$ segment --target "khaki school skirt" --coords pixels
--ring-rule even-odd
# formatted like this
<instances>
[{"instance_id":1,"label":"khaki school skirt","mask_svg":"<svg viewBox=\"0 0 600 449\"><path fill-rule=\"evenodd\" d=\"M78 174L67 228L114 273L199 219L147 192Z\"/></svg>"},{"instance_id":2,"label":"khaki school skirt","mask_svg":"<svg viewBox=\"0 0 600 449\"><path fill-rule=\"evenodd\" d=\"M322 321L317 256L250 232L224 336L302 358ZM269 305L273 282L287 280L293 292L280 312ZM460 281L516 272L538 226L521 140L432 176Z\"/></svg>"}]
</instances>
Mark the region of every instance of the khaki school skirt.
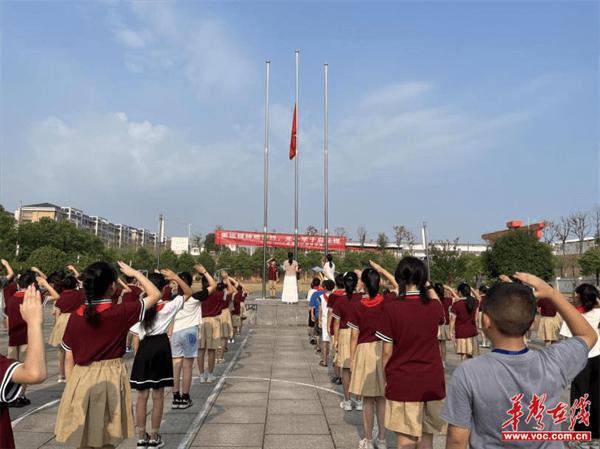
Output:
<instances>
[{"instance_id":1,"label":"khaki school skirt","mask_svg":"<svg viewBox=\"0 0 600 449\"><path fill-rule=\"evenodd\" d=\"M445 341L450 340L450 337L449 326L445 324L443 325L439 325L438 328L438 334L437 339L440 341Z\"/></svg>"},{"instance_id":2,"label":"khaki school skirt","mask_svg":"<svg viewBox=\"0 0 600 449\"><path fill-rule=\"evenodd\" d=\"M456 353L460 355L467 355L472 356L474 355L476 343L475 340L478 337L471 337L467 338L456 338Z\"/></svg>"},{"instance_id":3,"label":"khaki school skirt","mask_svg":"<svg viewBox=\"0 0 600 449\"><path fill-rule=\"evenodd\" d=\"M232 317L229 309L223 309L219 317L221 324L221 338L229 338L233 335L233 330Z\"/></svg>"},{"instance_id":4,"label":"khaki school skirt","mask_svg":"<svg viewBox=\"0 0 600 449\"><path fill-rule=\"evenodd\" d=\"M55 323L48 342L51 346L56 347L61 345L64 334L70 315L70 313L61 313L56 319Z\"/></svg>"},{"instance_id":5,"label":"khaki school skirt","mask_svg":"<svg viewBox=\"0 0 600 449\"><path fill-rule=\"evenodd\" d=\"M233 327L237 327L237 328L241 327L242 323L241 315L231 315L232 323Z\"/></svg>"},{"instance_id":6,"label":"khaki school skirt","mask_svg":"<svg viewBox=\"0 0 600 449\"><path fill-rule=\"evenodd\" d=\"M200 329L200 349L206 349L217 350L221 343L221 322L219 317L203 317L202 322Z\"/></svg>"},{"instance_id":7,"label":"khaki school skirt","mask_svg":"<svg viewBox=\"0 0 600 449\"><path fill-rule=\"evenodd\" d=\"M403 402L393 401L388 399L386 402L385 417L385 427L392 431L409 435L416 437L421 437L424 433L437 434L443 433L446 427L445 423L440 417L443 404L443 400L424 402Z\"/></svg>"},{"instance_id":8,"label":"khaki school skirt","mask_svg":"<svg viewBox=\"0 0 600 449\"><path fill-rule=\"evenodd\" d=\"M383 341L370 342L358 344L354 355L354 359L349 391L353 394L360 396L375 397L383 397L385 392L385 383L382 356Z\"/></svg>"},{"instance_id":9,"label":"khaki school skirt","mask_svg":"<svg viewBox=\"0 0 600 449\"><path fill-rule=\"evenodd\" d=\"M131 391L129 384L127 371L122 359L112 359L92 363L87 366L75 365L67 381L58 410L55 430L56 436L56 441L75 447L101 447L109 445L118 446L123 440L134 436L134 425L132 409Z\"/></svg>"},{"instance_id":10,"label":"khaki school skirt","mask_svg":"<svg viewBox=\"0 0 600 449\"><path fill-rule=\"evenodd\" d=\"M538 331L538 338L544 341L556 341L559 339L559 335L561 320L560 316L558 314L554 317L541 316Z\"/></svg>"},{"instance_id":11,"label":"khaki school skirt","mask_svg":"<svg viewBox=\"0 0 600 449\"><path fill-rule=\"evenodd\" d=\"M350 354L351 334L351 330L348 328L344 329L339 329L338 334L338 344L336 364L341 368L350 368Z\"/></svg>"}]
</instances>

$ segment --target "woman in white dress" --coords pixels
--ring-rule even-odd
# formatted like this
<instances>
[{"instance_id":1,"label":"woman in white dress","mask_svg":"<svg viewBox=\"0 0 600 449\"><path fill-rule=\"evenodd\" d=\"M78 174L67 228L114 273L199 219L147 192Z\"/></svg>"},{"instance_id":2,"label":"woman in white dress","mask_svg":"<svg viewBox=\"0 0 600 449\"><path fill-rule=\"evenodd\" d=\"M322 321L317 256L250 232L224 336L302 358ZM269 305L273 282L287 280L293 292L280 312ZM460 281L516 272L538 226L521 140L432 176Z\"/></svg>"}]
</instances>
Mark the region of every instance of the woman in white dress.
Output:
<instances>
[{"instance_id":1,"label":"woman in white dress","mask_svg":"<svg viewBox=\"0 0 600 449\"><path fill-rule=\"evenodd\" d=\"M297 274L299 271L299 266L297 261L293 259L293 252L288 252L288 259L284 262L283 267L285 274L283 285L282 301L289 304L298 302L298 293Z\"/></svg>"},{"instance_id":2,"label":"woman in white dress","mask_svg":"<svg viewBox=\"0 0 600 449\"><path fill-rule=\"evenodd\" d=\"M335 282L335 265L333 262L333 257L331 254L327 254L327 255L323 263L323 274L325 278L331 280Z\"/></svg>"}]
</instances>

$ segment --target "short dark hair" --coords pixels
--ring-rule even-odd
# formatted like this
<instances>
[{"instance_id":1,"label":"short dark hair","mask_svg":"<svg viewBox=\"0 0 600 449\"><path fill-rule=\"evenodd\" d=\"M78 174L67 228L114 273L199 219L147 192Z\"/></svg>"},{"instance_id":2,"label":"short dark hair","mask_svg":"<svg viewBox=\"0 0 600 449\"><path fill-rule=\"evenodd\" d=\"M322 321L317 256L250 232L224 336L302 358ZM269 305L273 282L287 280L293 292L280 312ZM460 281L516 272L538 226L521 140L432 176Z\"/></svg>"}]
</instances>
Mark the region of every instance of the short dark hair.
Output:
<instances>
[{"instance_id":1,"label":"short dark hair","mask_svg":"<svg viewBox=\"0 0 600 449\"><path fill-rule=\"evenodd\" d=\"M316 278L313 278L311 283L311 287L315 288L320 286L321 282L319 278L315 277Z\"/></svg>"},{"instance_id":2,"label":"short dark hair","mask_svg":"<svg viewBox=\"0 0 600 449\"><path fill-rule=\"evenodd\" d=\"M335 287L335 283L332 281L328 279L324 281L322 285L324 289L328 291L332 291Z\"/></svg>"},{"instance_id":3,"label":"short dark hair","mask_svg":"<svg viewBox=\"0 0 600 449\"><path fill-rule=\"evenodd\" d=\"M25 289L36 282L36 273L31 270L27 270L20 275L17 281L18 288Z\"/></svg>"},{"instance_id":4,"label":"short dark hair","mask_svg":"<svg viewBox=\"0 0 600 449\"><path fill-rule=\"evenodd\" d=\"M526 334L534 320L536 313L536 301L533 292L529 287L516 283L499 283L488 290L482 310L491 320L502 335L509 337L519 337Z\"/></svg>"},{"instance_id":5,"label":"short dark hair","mask_svg":"<svg viewBox=\"0 0 600 449\"><path fill-rule=\"evenodd\" d=\"M597 288L591 284L584 283L579 285L575 290L575 293L579 295L582 307L584 308L585 312L589 312L596 306L599 295Z\"/></svg>"}]
</instances>

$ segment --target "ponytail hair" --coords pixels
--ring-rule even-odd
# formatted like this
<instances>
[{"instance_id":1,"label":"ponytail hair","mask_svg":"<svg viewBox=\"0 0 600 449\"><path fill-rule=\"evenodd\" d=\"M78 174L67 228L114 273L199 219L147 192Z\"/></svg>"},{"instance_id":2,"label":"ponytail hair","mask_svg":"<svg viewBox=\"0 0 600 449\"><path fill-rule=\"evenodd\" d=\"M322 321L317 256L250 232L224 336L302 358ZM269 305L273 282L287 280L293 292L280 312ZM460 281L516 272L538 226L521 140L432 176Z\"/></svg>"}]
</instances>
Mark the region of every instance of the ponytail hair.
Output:
<instances>
[{"instance_id":1,"label":"ponytail hair","mask_svg":"<svg viewBox=\"0 0 600 449\"><path fill-rule=\"evenodd\" d=\"M110 288L117 278L116 273L112 266L106 262L95 262L86 268L81 275L83 288L87 305L84 316L88 322L93 325L98 325L100 316L93 305L93 301L107 297Z\"/></svg>"},{"instance_id":2,"label":"ponytail hair","mask_svg":"<svg viewBox=\"0 0 600 449\"><path fill-rule=\"evenodd\" d=\"M361 278L362 283L365 287L370 298L374 298L379 293L380 281L380 276L378 272L372 268L367 268L362 271Z\"/></svg>"},{"instance_id":3,"label":"ponytail hair","mask_svg":"<svg viewBox=\"0 0 600 449\"><path fill-rule=\"evenodd\" d=\"M73 290L77 288L78 283L77 279L73 276L67 276L61 281L62 288L70 290Z\"/></svg>"},{"instance_id":4,"label":"ponytail hair","mask_svg":"<svg viewBox=\"0 0 600 449\"><path fill-rule=\"evenodd\" d=\"M293 256L294 256L292 252L288 252L288 260L289 264L292 264L293 260Z\"/></svg>"},{"instance_id":5,"label":"ponytail hair","mask_svg":"<svg viewBox=\"0 0 600 449\"><path fill-rule=\"evenodd\" d=\"M417 285L422 304L427 304L429 299L426 293L425 285L427 281L427 270L423 261L413 256L408 256L401 259L397 267L394 275L395 279L399 286L399 296L401 297L406 295L408 285Z\"/></svg>"},{"instance_id":6,"label":"ponytail hair","mask_svg":"<svg viewBox=\"0 0 600 449\"><path fill-rule=\"evenodd\" d=\"M157 315L156 305L146 310L144 316L142 323L143 327L147 331L152 327L156 319ZM168 285L168 282L165 278L161 273L149 273L148 278L154 285L158 290L162 292L164 288Z\"/></svg>"},{"instance_id":7,"label":"ponytail hair","mask_svg":"<svg viewBox=\"0 0 600 449\"><path fill-rule=\"evenodd\" d=\"M475 309L476 305L476 299L472 296L471 289L469 285L465 283L461 283L457 288L458 293L466 299L466 304L467 312L470 313Z\"/></svg>"},{"instance_id":8,"label":"ponytail hair","mask_svg":"<svg viewBox=\"0 0 600 449\"><path fill-rule=\"evenodd\" d=\"M326 259L328 263L330 268L333 268L333 256L331 254L327 254Z\"/></svg>"},{"instance_id":9,"label":"ponytail hair","mask_svg":"<svg viewBox=\"0 0 600 449\"><path fill-rule=\"evenodd\" d=\"M352 298L351 297L355 290L358 283L358 276L353 272L347 272L343 277L343 282L345 291L348 298Z\"/></svg>"},{"instance_id":10,"label":"ponytail hair","mask_svg":"<svg viewBox=\"0 0 600 449\"><path fill-rule=\"evenodd\" d=\"M434 289L440 301L445 297L445 290L443 284L439 283L435 283L434 285Z\"/></svg>"}]
</instances>

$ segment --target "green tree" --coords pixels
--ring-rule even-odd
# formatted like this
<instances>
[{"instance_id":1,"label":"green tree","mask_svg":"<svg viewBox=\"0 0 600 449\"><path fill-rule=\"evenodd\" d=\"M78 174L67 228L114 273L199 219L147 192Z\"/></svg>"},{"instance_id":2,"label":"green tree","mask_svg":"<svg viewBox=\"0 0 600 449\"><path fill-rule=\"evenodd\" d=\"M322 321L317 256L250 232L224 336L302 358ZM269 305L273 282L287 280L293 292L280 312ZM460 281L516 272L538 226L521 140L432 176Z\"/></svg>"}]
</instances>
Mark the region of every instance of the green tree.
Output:
<instances>
[{"instance_id":1,"label":"green tree","mask_svg":"<svg viewBox=\"0 0 600 449\"><path fill-rule=\"evenodd\" d=\"M9 259L13 259L15 255L16 245L16 233L14 217L10 214L0 205L0 258Z\"/></svg>"},{"instance_id":2,"label":"green tree","mask_svg":"<svg viewBox=\"0 0 600 449\"><path fill-rule=\"evenodd\" d=\"M204 266L209 273L214 273L216 266L215 260L213 258L207 251L204 251L196 258L198 263Z\"/></svg>"},{"instance_id":3,"label":"green tree","mask_svg":"<svg viewBox=\"0 0 600 449\"><path fill-rule=\"evenodd\" d=\"M210 233L206 235L204 242L205 250L211 253L212 253L216 252L218 248L215 242L215 235L214 233Z\"/></svg>"},{"instance_id":4,"label":"green tree","mask_svg":"<svg viewBox=\"0 0 600 449\"><path fill-rule=\"evenodd\" d=\"M599 285L600 283L600 247L589 248L578 260L578 263L581 269L583 275L594 275L596 279L596 284Z\"/></svg>"},{"instance_id":5,"label":"green tree","mask_svg":"<svg viewBox=\"0 0 600 449\"><path fill-rule=\"evenodd\" d=\"M64 271L65 268L69 261L66 253L58 249L51 246L43 246L31 252L25 263L26 267L30 267L35 266L39 268L47 274L56 271Z\"/></svg>"},{"instance_id":6,"label":"green tree","mask_svg":"<svg viewBox=\"0 0 600 449\"><path fill-rule=\"evenodd\" d=\"M434 245L430 245L429 253L430 263L430 267L432 279L443 283L452 284L464 278L465 268L465 263L457 249L458 238L452 242L446 241Z\"/></svg>"},{"instance_id":7,"label":"green tree","mask_svg":"<svg viewBox=\"0 0 600 449\"><path fill-rule=\"evenodd\" d=\"M186 271L191 272L196 261L196 260L193 256L186 252L183 252L177 259L175 267L178 272Z\"/></svg>"},{"instance_id":8,"label":"green tree","mask_svg":"<svg viewBox=\"0 0 600 449\"><path fill-rule=\"evenodd\" d=\"M133 267L139 270L145 270L150 271L155 269L156 265L156 256L150 252L147 248L141 247L134 253L132 263L133 263Z\"/></svg>"},{"instance_id":9,"label":"green tree","mask_svg":"<svg viewBox=\"0 0 600 449\"><path fill-rule=\"evenodd\" d=\"M513 230L496 240L491 249L485 252L483 256L483 264L485 269L490 277L495 278L502 274L510 275L518 271L531 273L549 281L553 275L554 261L554 257L550 246L539 241L533 233L519 230Z\"/></svg>"},{"instance_id":10,"label":"green tree","mask_svg":"<svg viewBox=\"0 0 600 449\"><path fill-rule=\"evenodd\" d=\"M160 259L160 268L162 269L167 268L175 271L178 259L177 255L170 249L166 249L161 252Z\"/></svg>"},{"instance_id":11,"label":"green tree","mask_svg":"<svg viewBox=\"0 0 600 449\"><path fill-rule=\"evenodd\" d=\"M382 232L378 234L377 241L377 245L380 251L386 251L388 243L389 243L389 239L385 232Z\"/></svg>"}]
</instances>

